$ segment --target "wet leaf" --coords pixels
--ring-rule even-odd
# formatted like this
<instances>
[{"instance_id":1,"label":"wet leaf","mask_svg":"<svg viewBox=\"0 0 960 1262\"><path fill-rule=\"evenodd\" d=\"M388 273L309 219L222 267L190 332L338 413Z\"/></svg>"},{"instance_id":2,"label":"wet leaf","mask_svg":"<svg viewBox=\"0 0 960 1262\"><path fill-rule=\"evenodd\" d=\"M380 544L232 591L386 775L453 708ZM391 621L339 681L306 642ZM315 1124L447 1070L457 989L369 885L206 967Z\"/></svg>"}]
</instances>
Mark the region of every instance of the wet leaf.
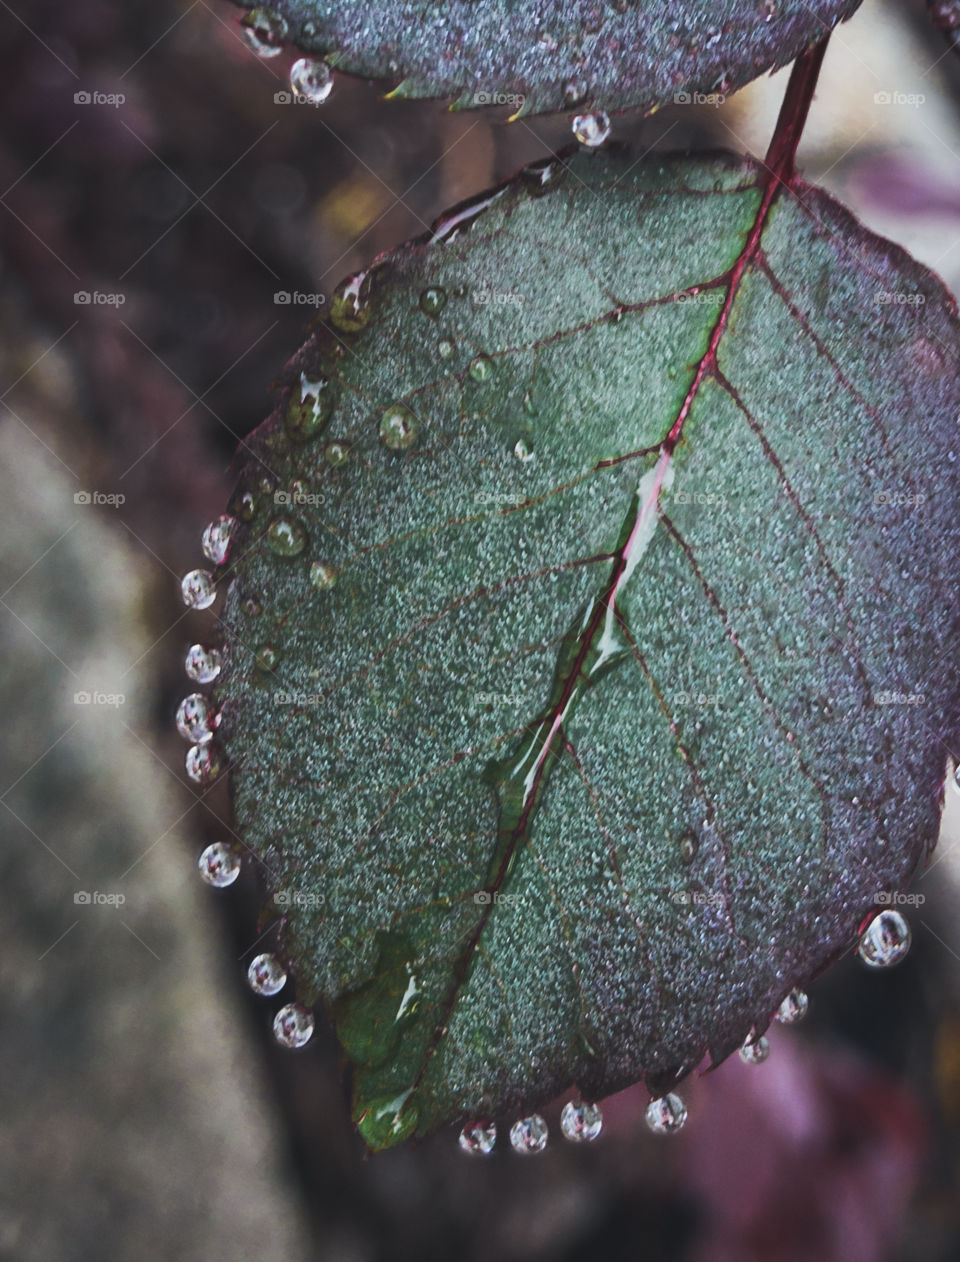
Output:
<instances>
[{"instance_id":1,"label":"wet leaf","mask_svg":"<svg viewBox=\"0 0 960 1262\"><path fill-rule=\"evenodd\" d=\"M856 9L859 0L734 0L720 7L708 0L619 0L613 3L588 0L491 0L480 5L474 0L275 0L269 9L281 17L287 39L303 50L321 54L339 70L391 82L398 97L454 97L461 108L500 104L515 113L555 111L592 104L609 110L637 106L648 111L697 93L708 95L737 89L766 71L787 64Z\"/></svg>"},{"instance_id":2,"label":"wet leaf","mask_svg":"<svg viewBox=\"0 0 960 1262\"><path fill-rule=\"evenodd\" d=\"M304 1002L326 999L353 1070L354 1116L374 1149L460 1118L528 1109L574 1083L594 1099L643 1078L657 1093L709 1055L719 1062L854 939L878 892L902 888L936 837L947 752L958 736L956 506L960 497L958 335L954 306L938 280L811 185L765 197L764 166L726 156L646 160L597 155L544 165L442 219L431 237L398 249L338 288L321 327L287 366L279 408L249 442L233 509L243 520L233 551L218 737L231 761L237 831L260 857L283 922L284 952Z\"/></svg>"}]
</instances>

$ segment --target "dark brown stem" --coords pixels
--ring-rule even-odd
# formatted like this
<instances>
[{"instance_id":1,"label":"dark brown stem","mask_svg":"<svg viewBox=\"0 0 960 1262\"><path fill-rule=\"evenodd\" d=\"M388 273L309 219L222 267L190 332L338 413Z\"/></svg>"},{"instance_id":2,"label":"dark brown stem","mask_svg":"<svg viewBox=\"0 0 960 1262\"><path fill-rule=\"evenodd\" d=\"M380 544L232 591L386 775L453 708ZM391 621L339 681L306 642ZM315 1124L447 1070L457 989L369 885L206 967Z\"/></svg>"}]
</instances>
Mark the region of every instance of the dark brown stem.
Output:
<instances>
[{"instance_id":1,"label":"dark brown stem","mask_svg":"<svg viewBox=\"0 0 960 1262\"><path fill-rule=\"evenodd\" d=\"M829 35L798 58L794 65L782 103L777 123L766 157L766 164L776 182L789 186L795 174L795 158L819 76L824 55L829 39Z\"/></svg>"}]
</instances>

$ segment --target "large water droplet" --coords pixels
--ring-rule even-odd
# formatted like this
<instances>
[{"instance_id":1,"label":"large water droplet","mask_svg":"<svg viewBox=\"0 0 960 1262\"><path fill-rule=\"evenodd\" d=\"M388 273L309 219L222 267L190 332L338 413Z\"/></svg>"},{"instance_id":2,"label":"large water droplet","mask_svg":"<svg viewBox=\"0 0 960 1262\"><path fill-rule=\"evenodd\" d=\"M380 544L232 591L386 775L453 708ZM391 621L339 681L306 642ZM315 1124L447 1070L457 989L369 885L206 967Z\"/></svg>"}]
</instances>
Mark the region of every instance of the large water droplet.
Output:
<instances>
[{"instance_id":1,"label":"large water droplet","mask_svg":"<svg viewBox=\"0 0 960 1262\"><path fill-rule=\"evenodd\" d=\"M242 493L235 505L235 510L239 518L247 523L252 520L256 513L257 505L255 496L251 491L247 490Z\"/></svg>"},{"instance_id":2,"label":"large water droplet","mask_svg":"<svg viewBox=\"0 0 960 1262\"><path fill-rule=\"evenodd\" d=\"M322 590L331 588L336 584L337 571L334 567L322 561L315 561L310 565L309 580L312 586Z\"/></svg>"},{"instance_id":3,"label":"large water droplet","mask_svg":"<svg viewBox=\"0 0 960 1262\"><path fill-rule=\"evenodd\" d=\"M437 349L441 359L448 359L452 357L456 348L455 344L451 339L444 338L439 341Z\"/></svg>"},{"instance_id":4,"label":"large water droplet","mask_svg":"<svg viewBox=\"0 0 960 1262\"><path fill-rule=\"evenodd\" d=\"M296 1004L289 1004L280 1009L276 1014L273 1023L274 1036L279 1044L288 1048L300 1048L310 1040L314 1029L314 1017L309 1011Z\"/></svg>"},{"instance_id":5,"label":"large water droplet","mask_svg":"<svg viewBox=\"0 0 960 1262\"><path fill-rule=\"evenodd\" d=\"M324 376L310 377L302 372L299 383L299 390L295 387L290 396L284 416L285 430L294 438L301 441L308 441L322 431L330 417L335 403L333 383Z\"/></svg>"},{"instance_id":6,"label":"large water droplet","mask_svg":"<svg viewBox=\"0 0 960 1262\"><path fill-rule=\"evenodd\" d=\"M184 663L186 675L195 682L205 684L213 682L220 673L222 665L221 653L216 648L208 648L199 644L194 644L188 650Z\"/></svg>"},{"instance_id":7,"label":"large water droplet","mask_svg":"<svg viewBox=\"0 0 960 1262\"><path fill-rule=\"evenodd\" d=\"M584 147L595 148L604 144L611 134L611 124L608 114L604 111L599 111L595 113L575 116L572 122L572 130L575 137Z\"/></svg>"},{"instance_id":8,"label":"large water droplet","mask_svg":"<svg viewBox=\"0 0 960 1262\"><path fill-rule=\"evenodd\" d=\"M573 1142L585 1142L595 1140L600 1134L602 1127L602 1111L596 1103L578 1103L568 1101L561 1112L561 1130L565 1138Z\"/></svg>"},{"instance_id":9,"label":"large water droplet","mask_svg":"<svg viewBox=\"0 0 960 1262\"><path fill-rule=\"evenodd\" d=\"M496 1126L494 1122L473 1121L464 1126L459 1137L459 1145L462 1150L468 1153L478 1155L490 1155L495 1145L497 1134Z\"/></svg>"},{"instance_id":10,"label":"large water droplet","mask_svg":"<svg viewBox=\"0 0 960 1262\"><path fill-rule=\"evenodd\" d=\"M528 463L533 459L534 453L532 447L523 439L519 439L513 449L514 456L523 463Z\"/></svg>"},{"instance_id":11,"label":"large water droplet","mask_svg":"<svg viewBox=\"0 0 960 1262\"><path fill-rule=\"evenodd\" d=\"M693 833L689 833L680 838L679 849L681 862L686 865L691 864L696 857L699 847L699 841Z\"/></svg>"},{"instance_id":12,"label":"large water droplet","mask_svg":"<svg viewBox=\"0 0 960 1262\"><path fill-rule=\"evenodd\" d=\"M911 933L908 923L899 912L892 910L884 910L873 919L864 931L860 939L857 950L862 961L871 967L889 967L901 962L908 952L911 942Z\"/></svg>"},{"instance_id":13,"label":"large water droplet","mask_svg":"<svg viewBox=\"0 0 960 1262\"><path fill-rule=\"evenodd\" d=\"M362 330L368 322L371 314L369 298L370 294L369 273L364 271L347 278L336 287L331 296L328 311L329 320L342 332L352 333Z\"/></svg>"},{"instance_id":14,"label":"large water droplet","mask_svg":"<svg viewBox=\"0 0 960 1262\"><path fill-rule=\"evenodd\" d=\"M385 410L380 423L380 439L392 451L401 451L410 447L415 440L417 433L416 418L408 408L399 404L395 404Z\"/></svg>"},{"instance_id":15,"label":"large water droplet","mask_svg":"<svg viewBox=\"0 0 960 1262\"><path fill-rule=\"evenodd\" d=\"M249 47L261 57L270 58L277 56L282 50L283 42L288 32L287 20L280 14L265 8L258 8L249 11L241 20L242 33Z\"/></svg>"},{"instance_id":16,"label":"large water droplet","mask_svg":"<svg viewBox=\"0 0 960 1262\"><path fill-rule=\"evenodd\" d=\"M219 773L221 769L219 758L209 743L192 745L186 754L185 765L187 774L191 780L202 785L210 783Z\"/></svg>"},{"instance_id":17,"label":"large water droplet","mask_svg":"<svg viewBox=\"0 0 960 1262\"><path fill-rule=\"evenodd\" d=\"M309 58L301 58L293 63L290 72L290 85L293 93L314 105L319 105L327 100L333 90L333 77L327 64L320 60Z\"/></svg>"},{"instance_id":18,"label":"large water droplet","mask_svg":"<svg viewBox=\"0 0 960 1262\"><path fill-rule=\"evenodd\" d=\"M213 728L211 708L206 697L199 693L193 693L184 698L179 704L176 714L176 724L179 734L190 743L204 744L213 738Z\"/></svg>"},{"instance_id":19,"label":"large water droplet","mask_svg":"<svg viewBox=\"0 0 960 1262\"><path fill-rule=\"evenodd\" d=\"M794 989L783 1000L776 1014L778 1020L784 1024L794 1024L800 1022L805 1016L808 1010L809 1003L808 996L802 990Z\"/></svg>"},{"instance_id":20,"label":"large water droplet","mask_svg":"<svg viewBox=\"0 0 960 1262\"><path fill-rule=\"evenodd\" d=\"M255 668L259 671L269 673L275 669L281 657L280 651L272 644L259 645L255 652L254 661Z\"/></svg>"},{"instance_id":21,"label":"large water droplet","mask_svg":"<svg viewBox=\"0 0 960 1262\"><path fill-rule=\"evenodd\" d=\"M208 608L216 600L216 589L212 574L208 570L197 569L189 572L182 578L181 589L183 602L187 607L200 610Z\"/></svg>"},{"instance_id":22,"label":"large water droplet","mask_svg":"<svg viewBox=\"0 0 960 1262\"><path fill-rule=\"evenodd\" d=\"M653 1132L660 1134L672 1133L681 1129L687 1120L687 1109L681 1098L677 1094L670 1093L665 1096L657 1099L651 1100L646 1110L645 1118L648 1126Z\"/></svg>"},{"instance_id":23,"label":"large water droplet","mask_svg":"<svg viewBox=\"0 0 960 1262\"><path fill-rule=\"evenodd\" d=\"M267 544L271 551L280 556L291 557L298 555L305 547L307 540L307 535L303 526L297 521L287 518L278 518L273 521L267 531Z\"/></svg>"},{"instance_id":24,"label":"large water droplet","mask_svg":"<svg viewBox=\"0 0 960 1262\"><path fill-rule=\"evenodd\" d=\"M206 847L198 858L198 866L201 876L206 883L216 888L224 888L232 884L237 878L241 869L241 859L239 853L227 843L217 842Z\"/></svg>"},{"instance_id":25,"label":"large water droplet","mask_svg":"<svg viewBox=\"0 0 960 1262\"><path fill-rule=\"evenodd\" d=\"M759 1064L767 1060L770 1052L769 1040L764 1036L756 1038L748 1038L741 1047L739 1052L740 1058L745 1064Z\"/></svg>"},{"instance_id":26,"label":"large water droplet","mask_svg":"<svg viewBox=\"0 0 960 1262\"><path fill-rule=\"evenodd\" d=\"M223 564L228 558L231 542L237 523L236 518L226 515L222 515L207 526L203 533L202 540L202 549L206 557L218 565Z\"/></svg>"},{"instance_id":27,"label":"large water droplet","mask_svg":"<svg viewBox=\"0 0 960 1262\"><path fill-rule=\"evenodd\" d=\"M542 1116L535 1114L519 1120L512 1125L510 1132L510 1142L515 1151L524 1154L540 1153L546 1147L548 1136L548 1127Z\"/></svg>"},{"instance_id":28,"label":"large water droplet","mask_svg":"<svg viewBox=\"0 0 960 1262\"><path fill-rule=\"evenodd\" d=\"M260 954L253 959L249 966L247 976L250 987L256 994L269 997L277 994L284 987L287 977L285 970L277 958L271 954Z\"/></svg>"},{"instance_id":29,"label":"large water droplet","mask_svg":"<svg viewBox=\"0 0 960 1262\"><path fill-rule=\"evenodd\" d=\"M324 450L324 456L328 464L333 467L338 467L344 464L348 460L350 453L350 444L342 441L329 442Z\"/></svg>"},{"instance_id":30,"label":"large water droplet","mask_svg":"<svg viewBox=\"0 0 960 1262\"><path fill-rule=\"evenodd\" d=\"M469 365L468 372L470 376L474 381L483 382L487 380L493 375L494 367L492 360L486 354L481 354L474 358Z\"/></svg>"},{"instance_id":31,"label":"large water droplet","mask_svg":"<svg viewBox=\"0 0 960 1262\"><path fill-rule=\"evenodd\" d=\"M437 286L428 288L420 294L419 304L424 313L433 316L438 315L447 303L447 292L441 287Z\"/></svg>"}]
</instances>

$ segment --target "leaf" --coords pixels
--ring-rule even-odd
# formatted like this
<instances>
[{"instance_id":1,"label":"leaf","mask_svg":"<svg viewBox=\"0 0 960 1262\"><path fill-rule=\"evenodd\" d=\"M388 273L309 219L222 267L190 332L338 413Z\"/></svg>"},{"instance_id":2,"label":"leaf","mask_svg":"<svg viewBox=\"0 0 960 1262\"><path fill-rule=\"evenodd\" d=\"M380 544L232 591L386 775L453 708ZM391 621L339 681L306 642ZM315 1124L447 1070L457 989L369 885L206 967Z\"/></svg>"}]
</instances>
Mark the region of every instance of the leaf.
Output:
<instances>
[{"instance_id":1,"label":"leaf","mask_svg":"<svg viewBox=\"0 0 960 1262\"><path fill-rule=\"evenodd\" d=\"M232 510L242 517L224 615L228 638L218 695L239 833L260 857L283 919L283 946L304 1003L325 997L353 1071L354 1116L372 1149L454 1120L531 1108L573 1083L594 1099L643 1078L657 1095L709 1054L717 1063L855 939L879 892L901 889L936 838L946 757L960 726L954 528L960 486L956 308L937 279L806 183L776 193L763 165L725 155L638 161L606 154L535 166L341 285L326 320L287 366L280 406L250 441Z\"/></svg>"},{"instance_id":2,"label":"leaf","mask_svg":"<svg viewBox=\"0 0 960 1262\"><path fill-rule=\"evenodd\" d=\"M289 40L304 50L322 54L340 71L395 82L393 97L456 97L459 108L501 104L522 115L592 105L610 110L638 106L647 112L694 93L725 93L789 62L856 9L860 0L731 0L720 9L712 0L624 0L602 4L597 0L496 0L478 5L475 0L278 0L269 7L285 21Z\"/></svg>"}]
</instances>

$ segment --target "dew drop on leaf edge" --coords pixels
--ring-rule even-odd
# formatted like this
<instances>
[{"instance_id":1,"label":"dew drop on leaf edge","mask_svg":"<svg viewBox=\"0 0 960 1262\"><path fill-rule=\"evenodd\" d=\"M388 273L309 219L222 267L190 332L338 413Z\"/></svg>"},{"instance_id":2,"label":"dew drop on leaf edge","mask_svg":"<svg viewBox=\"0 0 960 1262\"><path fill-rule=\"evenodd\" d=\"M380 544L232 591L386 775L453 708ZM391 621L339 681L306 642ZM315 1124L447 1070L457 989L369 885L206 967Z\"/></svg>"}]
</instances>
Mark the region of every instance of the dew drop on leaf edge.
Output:
<instances>
[{"instance_id":1,"label":"dew drop on leaf edge","mask_svg":"<svg viewBox=\"0 0 960 1262\"><path fill-rule=\"evenodd\" d=\"M300 58L292 64L290 71L290 87L294 94L305 99L309 104L320 105L328 99L333 89L333 77L327 64L321 60L310 58Z\"/></svg>"},{"instance_id":2,"label":"dew drop on leaf edge","mask_svg":"<svg viewBox=\"0 0 960 1262\"><path fill-rule=\"evenodd\" d=\"M494 1122L473 1121L467 1123L460 1132L458 1143L461 1150L469 1154L484 1156L489 1155L495 1146L497 1135L497 1130Z\"/></svg>"},{"instance_id":3,"label":"dew drop on leaf edge","mask_svg":"<svg viewBox=\"0 0 960 1262\"><path fill-rule=\"evenodd\" d=\"M646 1109L645 1118L647 1125L655 1134L666 1134L676 1132L682 1128L687 1118L687 1109L681 1098L672 1092L665 1096L650 1101Z\"/></svg>"},{"instance_id":4,"label":"dew drop on leaf edge","mask_svg":"<svg viewBox=\"0 0 960 1262\"><path fill-rule=\"evenodd\" d=\"M510 1143L514 1150L520 1154L527 1155L541 1152L545 1149L548 1138L548 1128L544 1118L537 1113L515 1121L510 1130Z\"/></svg>"},{"instance_id":5,"label":"dew drop on leaf edge","mask_svg":"<svg viewBox=\"0 0 960 1262\"><path fill-rule=\"evenodd\" d=\"M292 1049L303 1047L311 1038L314 1030L314 1018L310 1012L297 1004L287 1004L277 1012L273 1021L273 1031L276 1041L282 1046Z\"/></svg>"},{"instance_id":6,"label":"dew drop on leaf edge","mask_svg":"<svg viewBox=\"0 0 960 1262\"><path fill-rule=\"evenodd\" d=\"M589 1142L594 1140L600 1135L603 1121L600 1106L594 1103L568 1101L562 1109L560 1122L561 1132L569 1142Z\"/></svg>"},{"instance_id":7,"label":"dew drop on leaf edge","mask_svg":"<svg viewBox=\"0 0 960 1262\"><path fill-rule=\"evenodd\" d=\"M264 953L256 956L250 963L247 974L249 986L256 994L267 997L273 996L283 989L287 979L286 972L279 960L273 954Z\"/></svg>"},{"instance_id":8,"label":"dew drop on leaf edge","mask_svg":"<svg viewBox=\"0 0 960 1262\"><path fill-rule=\"evenodd\" d=\"M865 964L873 968L891 967L901 962L907 955L911 942L911 931L905 918L898 911L887 909L875 916L861 935L857 948L858 955Z\"/></svg>"},{"instance_id":9,"label":"dew drop on leaf edge","mask_svg":"<svg viewBox=\"0 0 960 1262\"><path fill-rule=\"evenodd\" d=\"M202 879L209 885L215 888L224 888L232 884L237 878L241 869L241 858L237 851L227 843L217 842L206 847L198 858L198 866Z\"/></svg>"}]
</instances>

